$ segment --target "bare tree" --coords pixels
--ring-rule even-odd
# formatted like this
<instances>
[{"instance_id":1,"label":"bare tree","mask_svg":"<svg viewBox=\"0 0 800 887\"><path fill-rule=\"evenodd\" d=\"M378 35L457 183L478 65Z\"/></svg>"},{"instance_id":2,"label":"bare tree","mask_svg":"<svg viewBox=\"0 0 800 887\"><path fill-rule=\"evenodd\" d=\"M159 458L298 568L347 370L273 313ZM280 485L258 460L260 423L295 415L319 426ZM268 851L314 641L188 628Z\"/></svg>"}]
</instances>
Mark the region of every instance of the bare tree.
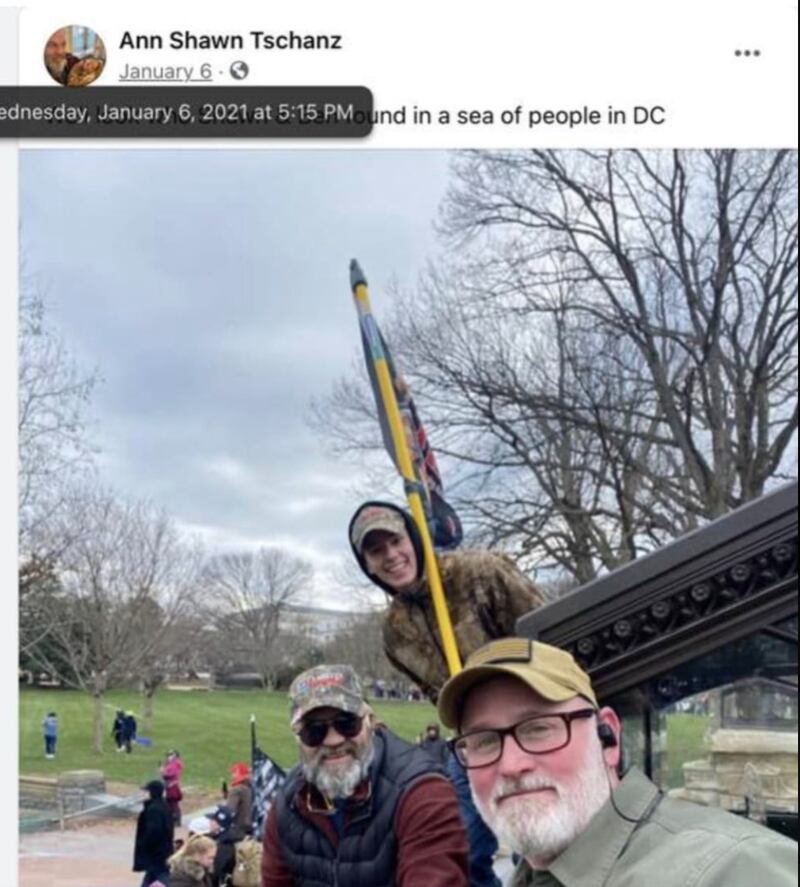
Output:
<instances>
[{"instance_id":1,"label":"bare tree","mask_svg":"<svg viewBox=\"0 0 800 887\"><path fill-rule=\"evenodd\" d=\"M572 152L534 151L528 153L464 154L455 163L456 182L444 212L444 228L451 237L474 239L497 230L502 246L493 251L492 296L504 281L522 301L522 316L555 310L548 300L553 285L570 288L569 310L581 325L616 335L641 362L641 369L619 366L623 381L645 380L652 392L661 437L667 437L675 468L671 476L651 479L663 494L699 518L712 518L763 493L766 482L780 470L782 458L797 429L797 157L790 151L618 152Z\"/></svg>"},{"instance_id":2,"label":"bare tree","mask_svg":"<svg viewBox=\"0 0 800 887\"><path fill-rule=\"evenodd\" d=\"M325 661L350 664L363 680L408 680L392 667L385 655L382 637L384 611L373 611L354 616L348 626L337 633L336 637L325 645L324 653Z\"/></svg>"},{"instance_id":3,"label":"bare tree","mask_svg":"<svg viewBox=\"0 0 800 887\"><path fill-rule=\"evenodd\" d=\"M142 697L142 718L144 731L149 731L152 727L154 716L154 702L157 691L163 686L170 676L178 673L180 667L191 657L200 653L205 631L203 626L187 612L188 606L179 608L167 624L163 625L163 612L161 607L154 601L141 607L137 620L137 630L148 636L157 637L147 658L141 661L130 678L137 680ZM199 569L202 559L195 548L192 559Z\"/></svg>"},{"instance_id":4,"label":"bare tree","mask_svg":"<svg viewBox=\"0 0 800 887\"><path fill-rule=\"evenodd\" d=\"M51 531L43 532L42 527L64 503L67 490L76 477L87 477L92 467L92 451L86 436L84 415L98 374L82 372L59 336L47 323L44 302L36 293L34 283L23 278L19 308L18 355L18 437L19 535L20 551L25 557L35 552L40 559L55 556L68 539L56 538ZM46 545L51 549L43 552L42 545Z\"/></svg>"},{"instance_id":5,"label":"bare tree","mask_svg":"<svg viewBox=\"0 0 800 887\"><path fill-rule=\"evenodd\" d=\"M652 425L644 413L649 395L643 385L623 387L614 368L620 347L606 337L578 330L564 310L523 325L514 315L475 311L460 287L431 274L411 300L401 298L388 328L404 367L414 367L414 384L455 504L469 530L470 542L505 546L528 566L557 566L583 583L593 578L599 565L612 569L657 544L659 526L669 521L681 530L688 528L684 514L657 508L644 483L639 461L655 463L655 456L631 432ZM336 442L342 452L361 452L364 446L381 447L368 416L370 390L349 383L337 386L329 403L316 405L319 424L342 435ZM599 435L598 422L612 418L615 424Z\"/></svg>"},{"instance_id":6,"label":"bare tree","mask_svg":"<svg viewBox=\"0 0 800 887\"><path fill-rule=\"evenodd\" d=\"M168 652L163 670L176 677L193 679L198 677L198 673L208 671L212 664L212 654L216 639L216 631L207 619L199 600L200 594L192 596L192 604L174 622L170 629L169 636L165 641Z\"/></svg>"},{"instance_id":7,"label":"bare tree","mask_svg":"<svg viewBox=\"0 0 800 887\"><path fill-rule=\"evenodd\" d=\"M396 308L384 328L399 364L411 382L437 452L447 457L443 472L467 527L490 543L510 546L518 555L584 582L758 495L788 467L785 457L797 430L796 155L789 152L514 152L462 152L453 163L454 182L442 211L441 232L458 248L447 266L427 271L413 295L397 295ZM361 381L344 380L317 410L315 423L341 451L360 452L380 446L368 389Z\"/></svg>"},{"instance_id":8,"label":"bare tree","mask_svg":"<svg viewBox=\"0 0 800 887\"><path fill-rule=\"evenodd\" d=\"M107 689L137 674L158 652L168 629L185 605L196 580L197 564L195 553L184 545L167 516L141 503L127 502L97 488L73 494L59 513L61 519L69 523L69 545L61 554L57 572L63 592L58 599L59 615L41 643L30 645L29 655L42 669L59 674L66 683L91 693L95 700L93 746L98 753L102 750L103 726L103 698Z\"/></svg>"},{"instance_id":9,"label":"bare tree","mask_svg":"<svg viewBox=\"0 0 800 887\"><path fill-rule=\"evenodd\" d=\"M21 564L18 573L18 583L19 647L21 667L25 667L24 662L30 649L41 644L49 632L54 617L61 588L54 565L50 560L35 556L31 556Z\"/></svg>"},{"instance_id":10,"label":"bare tree","mask_svg":"<svg viewBox=\"0 0 800 887\"><path fill-rule=\"evenodd\" d=\"M263 686L268 686L280 661L277 639L280 631L281 617L287 605L309 588L313 575L313 567L302 559L294 557L283 549L264 547L255 552L228 553L212 558L204 567L202 587L209 615L218 631L225 658L231 664L250 664L260 675Z\"/></svg>"}]
</instances>

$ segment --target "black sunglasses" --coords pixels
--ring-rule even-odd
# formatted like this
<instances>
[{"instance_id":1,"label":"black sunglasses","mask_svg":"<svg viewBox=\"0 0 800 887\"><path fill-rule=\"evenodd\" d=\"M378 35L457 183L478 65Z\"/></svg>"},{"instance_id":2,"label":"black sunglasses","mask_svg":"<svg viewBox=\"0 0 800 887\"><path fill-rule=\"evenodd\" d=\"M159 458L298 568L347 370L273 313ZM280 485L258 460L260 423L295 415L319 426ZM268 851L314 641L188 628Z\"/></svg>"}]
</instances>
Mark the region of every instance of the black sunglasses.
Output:
<instances>
[{"instance_id":1,"label":"black sunglasses","mask_svg":"<svg viewBox=\"0 0 800 887\"><path fill-rule=\"evenodd\" d=\"M351 739L358 735L361 731L363 723L363 717L350 713L342 713L333 718L325 719L304 720L298 734L303 744L312 748L320 746L324 741L331 726L342 738Z\"/></svg>"}]
</instances>

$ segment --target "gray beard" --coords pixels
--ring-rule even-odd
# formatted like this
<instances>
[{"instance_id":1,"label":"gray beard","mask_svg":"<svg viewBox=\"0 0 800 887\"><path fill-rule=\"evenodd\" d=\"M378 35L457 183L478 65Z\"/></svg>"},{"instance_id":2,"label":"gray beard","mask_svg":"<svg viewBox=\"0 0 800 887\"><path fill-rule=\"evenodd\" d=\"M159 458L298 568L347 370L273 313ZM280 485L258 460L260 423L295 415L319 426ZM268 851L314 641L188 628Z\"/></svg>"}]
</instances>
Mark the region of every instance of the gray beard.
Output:
<instances>
[{"instance_id":1,"label":"gray beard","mask_svg":"<svg viewBox=\"0 0 800 887\"><path fill-rule=\"evenodd\" d=\"M360 752L356 751L355 756L350 764L334 773L324 768L323 763L324 758L317 758L312 762L302 762L302 769L306 780L320 790L324 796L330 799L345 799L351 797L358 785L366 778L374 756L374 746L371 741L366 748Z\"/></svg>"},{"instance_id":2,"label":"gray beard","mask_svg":"<svg viewBox=\"0 0 800 887\"><path fill-rule=\"evenodd\" d=\"M501 843L522 856L535 868L544 868L567 848L586 828L592 818L608 800L611 791L602 756L595 759L592 755L581 770L575 774L569 784L535 773L499 780L488 804L482 804L473 792L473 799L482 817ZM497 796L515 789L529 789L552 787L558 791L558 797L541 808L535 796L506 800L498 807Z\"/></svg>"}]
</instances>

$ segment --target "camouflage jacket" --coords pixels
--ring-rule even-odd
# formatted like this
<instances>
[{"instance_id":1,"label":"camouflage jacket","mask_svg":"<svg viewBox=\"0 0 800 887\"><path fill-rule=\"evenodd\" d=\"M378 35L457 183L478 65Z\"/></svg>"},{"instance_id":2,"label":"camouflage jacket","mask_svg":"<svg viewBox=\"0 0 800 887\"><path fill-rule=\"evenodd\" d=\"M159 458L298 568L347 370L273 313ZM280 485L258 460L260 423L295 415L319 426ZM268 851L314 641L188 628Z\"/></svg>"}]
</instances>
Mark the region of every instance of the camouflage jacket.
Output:
<instances>
[{"instance_id":1,"label":"camouflage jacket","mask_svg":"<svg viewBox=\"0 0 800 887\"><path fill-rule=\"evenodd\" d=\"M464 659L491 639L513 635L516 619L543 604L543 598L531 581L523 575L507 555L489 551L465 550L437 555L444 592L460 656ZM391 601L384 620L383 633L384 649L393 666L410 678L435 704L440 688L449 676L441 637L427 580L411 594L398 594Z\"/></svg>"}]
</instances>

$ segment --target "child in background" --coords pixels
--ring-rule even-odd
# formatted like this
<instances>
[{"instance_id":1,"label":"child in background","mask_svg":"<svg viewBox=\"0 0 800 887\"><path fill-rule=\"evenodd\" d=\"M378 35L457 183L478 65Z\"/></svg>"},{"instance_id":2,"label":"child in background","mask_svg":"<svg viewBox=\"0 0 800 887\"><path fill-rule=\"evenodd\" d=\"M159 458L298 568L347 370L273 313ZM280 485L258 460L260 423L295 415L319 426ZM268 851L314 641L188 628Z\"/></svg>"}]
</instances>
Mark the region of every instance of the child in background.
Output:
<instances>
[{"instance_id":1,"label":"child in background","mask_svg":"<svg viewBox=\"0 0 800 887\"><path fill-rule=\"evenodd\" d=\"M51 711L47 714L42 723L43 735L45 746L45 757L48 759L54 759L58 733L58 726L56 713Z\"/></svg>"}]
</instances>

